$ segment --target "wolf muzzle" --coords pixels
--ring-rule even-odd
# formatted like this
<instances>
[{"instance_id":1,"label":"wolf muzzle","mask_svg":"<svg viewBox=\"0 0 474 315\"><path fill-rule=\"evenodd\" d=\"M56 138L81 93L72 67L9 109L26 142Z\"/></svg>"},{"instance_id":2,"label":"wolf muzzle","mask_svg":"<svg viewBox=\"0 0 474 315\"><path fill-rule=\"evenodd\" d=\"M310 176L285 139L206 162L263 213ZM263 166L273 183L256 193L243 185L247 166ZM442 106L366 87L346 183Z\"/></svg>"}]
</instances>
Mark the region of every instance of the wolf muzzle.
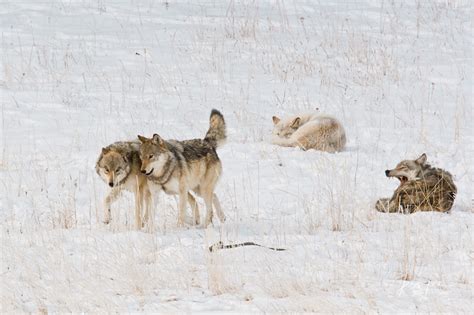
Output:
<instances>
[{"instance_id":1,"label":"wolf muzzle","mask_svg":"<svg viewBox=\"0 0 474 315\"><path fill-rule=\"evenodd\" d=\"M149 176L154 172L154 168L153 168L148 172L145 170L147 169L141 170L141 173L147 176Z\"/></svg>"}]
</instances>

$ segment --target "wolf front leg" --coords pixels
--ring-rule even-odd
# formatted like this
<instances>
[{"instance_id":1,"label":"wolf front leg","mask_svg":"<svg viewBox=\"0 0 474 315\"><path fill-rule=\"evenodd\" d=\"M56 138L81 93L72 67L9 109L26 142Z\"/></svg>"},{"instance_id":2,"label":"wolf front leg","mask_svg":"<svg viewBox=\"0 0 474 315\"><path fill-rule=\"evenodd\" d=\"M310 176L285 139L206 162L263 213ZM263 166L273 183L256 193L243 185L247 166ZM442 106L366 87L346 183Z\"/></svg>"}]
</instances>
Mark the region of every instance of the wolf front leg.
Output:
<instances>
[{"instance_id":1,"label":"wolf front leg","mask_svg":"<svg viewBox=\"0 0 474 315\"><path fill-rule=\"evenodd\" d=\"M149 189L146 186L146 189L144 189L145 211L144 216L142 222L142 227L143 227L147 224L150 229L152 229L154 224L154 207L152 195Z\"/></svg>"},{"instance_id":2,"label":"wolf front leg","mask_svg":"<svg viewBox=\"0 0 474 315\"><path fill-rule=\"evenodd\" d=\"M286 147L294 147L296 144L291 138L289 139L281 137L274 135L271 140L272 144L278 145Z\"/></svg>"},{"instance_id":3,"label":"wolf front leg","mask_svg":"<svg viewBox=\"0 0 474 315\"><path fill-rule=\"evenodd\" d=\"M142 226L142 220L141 216L143 207L144 197L144 192L143 187L139 183L136 188L135 195L135 228L136 230L140 230Z\"/></svg>"},{"instance_id":4,"label":"wolf front leg","mask_svg":"<svg viewBox=\"0 0 474 315\"><path fill-rule=\"evenodd\" d=\"M105 224L109 224L111 220L111 204L119 197L121 189L117 187L113 187L109 192L104 201L104 219L103 223Z\"/></svg>"},{"instance_id":5,"label":"wolf front leg","mask_svg":"<svg viewBox=\"0 0 474 315\"><path fill-rule=\"evenodd\" d=\"M148 224L147 231L151 232L154 230L155 212L157 208L158 210L158 206L160 199L160 195L163 191L162 186L149 182L148 188L149 188L148 194L146 192L145 196L146 200L148 200L149 204L147 208L147 212L145 214L145 218L148 222ZM149 198L146 197L149 193Z\"/></svg>"}]
</instances>

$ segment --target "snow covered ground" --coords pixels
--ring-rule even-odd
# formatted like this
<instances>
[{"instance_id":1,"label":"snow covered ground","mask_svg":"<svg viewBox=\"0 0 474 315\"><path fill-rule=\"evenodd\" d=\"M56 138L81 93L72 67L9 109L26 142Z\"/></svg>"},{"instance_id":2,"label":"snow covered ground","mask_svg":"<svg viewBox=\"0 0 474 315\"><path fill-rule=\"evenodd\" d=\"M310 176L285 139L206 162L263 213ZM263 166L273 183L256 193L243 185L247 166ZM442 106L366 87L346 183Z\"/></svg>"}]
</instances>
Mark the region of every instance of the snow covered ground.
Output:
<instances>
[{"instance_id":1,"label":"snow covered ground","mask_svg":"<svg viewBox=\"0 0 474 315\"><path fill-rule=\"evenodd\" d=\"M180 311L305 312L467 312L473 310L473 213L474 151L472 90L472 6L469 0L413 1L409 4L396 1L255 1L53 0L47 1L3 0L0 6L1 52L0 222L2 227L1 250L1 312L176 312ZM229 220L207 228L176 228L177 199L163 195L155 219L157 230L151 233L133 231L133 199L127 194L115 206L113 223L103 226L101 205L107 189L93 169L101 148L112 142L157 133L166 138L184 139L204 136L211 108L221 109L228 123L228 143L218 150L225 172L216 190ZM383 172L401 160L414 158L426 151L429 162L452 172L459 192L451 213L381 214L372 208L377 198L390 196L398 183L385 177ZM349 144L344 152L332 154L269 145L273 114L282 116L317 109L340 118L346 129ZM288 248L282 253L248 246L209 254L207 247L220 239L226 243L249 241Z\"/></svg>"}]
</instances>

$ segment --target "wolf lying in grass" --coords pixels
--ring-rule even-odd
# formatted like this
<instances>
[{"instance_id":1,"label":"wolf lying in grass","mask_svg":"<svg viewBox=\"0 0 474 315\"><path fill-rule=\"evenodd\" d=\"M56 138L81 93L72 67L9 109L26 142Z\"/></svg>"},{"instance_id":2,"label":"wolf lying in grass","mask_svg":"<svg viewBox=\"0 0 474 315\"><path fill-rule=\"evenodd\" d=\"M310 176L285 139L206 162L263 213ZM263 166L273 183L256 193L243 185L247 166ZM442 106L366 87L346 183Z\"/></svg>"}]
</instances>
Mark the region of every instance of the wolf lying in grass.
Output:
<instances>
[{"instance_id":1,"label":"wolf lying in grass","mask_svg":"<svg viewBox=\"0 0 474 315\"><path fill-rule=\"evenodd\" d=\"M375 206L378 211L382 212L397 213L395 212L410 213L421 211L433 211L446 212L450 210L453 204L457 190L450 173L441 169L432 167L426 163L427 158L426 154L422 154L417 160L405 160L399 163L395 169L385 171L386 177L395 177L400 180L400 184L393 194L392 198L383 198L377 201Z\"/></svg>"},{"instance_id":2,"label":"wolf lying in grass","mask_svg":"<svg viewBox=\"0 0 474 315\"><path fill-rule=\"evenodd\" d=\"M272 117L274 125L272 143L282 146L299 147L304 150L314 149L333 153L342 150L346 143L346 137L344 129L341 123L333 117L321 115L314 113L290 117L283 119L274 116Z\"/></svg>"}]
</instances>

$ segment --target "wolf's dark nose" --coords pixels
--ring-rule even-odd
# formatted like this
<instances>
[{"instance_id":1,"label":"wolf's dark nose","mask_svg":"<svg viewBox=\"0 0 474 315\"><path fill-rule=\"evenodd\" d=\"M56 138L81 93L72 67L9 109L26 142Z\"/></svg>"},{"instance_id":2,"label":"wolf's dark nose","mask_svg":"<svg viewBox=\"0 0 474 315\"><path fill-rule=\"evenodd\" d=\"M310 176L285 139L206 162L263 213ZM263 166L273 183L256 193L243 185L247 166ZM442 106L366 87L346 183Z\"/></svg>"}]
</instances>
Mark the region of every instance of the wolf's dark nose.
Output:
<instances>
[{"instance_id":1,"label":"wolf's dark nose","mask_svg":"<svg viewBox=\"0 0 474 315\"><path fill-rule=\"evenodd\" d=\"M113 182L109 182L109 186L112 187L114 186Z\"/></svg>"},{"instance_id":2,"label":"wolf's dark nose","mask_svg":"<svg viewBox=\"0 0 474 315\"><path fill-rule=\"evenodd\" d=\"M390 170L385 170L385 174L388 178L389 176Z\"/></svg>"},{"instance_id":3,"label":"wolf's dark nose","mask_svg":"<svg viewBox=\"0 0 474 315\"><path fill-rule=\"evenodd\" d=\"M141 173L146 174L146 170L141 170Z\"/></svg>"}]
</instances>

